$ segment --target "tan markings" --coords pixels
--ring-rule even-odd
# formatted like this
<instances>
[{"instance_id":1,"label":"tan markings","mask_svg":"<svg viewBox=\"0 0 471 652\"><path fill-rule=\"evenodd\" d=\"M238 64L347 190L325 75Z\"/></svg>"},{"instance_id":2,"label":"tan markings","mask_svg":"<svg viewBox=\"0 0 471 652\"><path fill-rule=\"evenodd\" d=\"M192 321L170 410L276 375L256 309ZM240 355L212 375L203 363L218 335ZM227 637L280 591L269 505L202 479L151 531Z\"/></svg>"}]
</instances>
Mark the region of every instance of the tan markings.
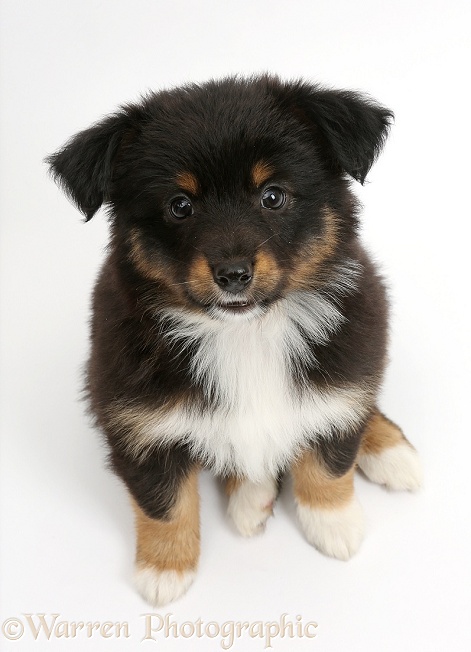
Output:
<instances>
[{"instance_id":1,"label":"tan markings","mask_svg":"<svg viewBox=\"0 0 471 652\"><path fill-rule=\"evenodd\" d=\"M254 273L253 288L248 287L256 294L258 290L268 294L276 289L281 277L281 271L275 259L271 254L264 251L258 251L255 257Z\"/></svg>"},{"instance_id":2,"label":"tan markings","mask_svg":"<svg viewBox=\"0 0 471 652\"><path fill-rule=\"evenodd\" d=\"M204 303L209 302L215 295L216 286L214 282L212 271L206 258L202 255L198 255L191 264L188 275L188 285L194 297Z\"/></svg>"},{"instance_id":3,"label":"tan markings","mask_svg":"<svg viewBox=\"0 0 471 652\"><path fill-rule=\"evenodd\" d=\"M165 416L182 405L189 398L183 391L178 397L155 409L141 405L133 405L123 401L117 400L111 403L101 420L102 427L111 432L125 446L128 453L135 459L139 460L152 448L160 443L158 425Z\"/></svg>"},{"instance_id":4,"label":"tan markings","mask_svg":"<svg viewBox=\"0 0 471 652\"><path fill-rule=\"evenodd\" d=\"M378 411L375 411L368 421L364 431L360 448L359 454L364 455L377 455L384 450L400 444L406 443L410 445L400 428Z\"/></svg>"},{"instance_id":5,"label":"tan markings","mask_svg":"<svg viewBox=\"0 0 471 652\"><path fill-rule=\"evenodd\" d=\"M135 521L137 540L136 561L139 566L152 567L159 571L175 570L180 572L196 569L200 550L198 478L198 471L194 469L182 483L176 504L172 510L170 520L160 520L149 518L132 498L132 503L135 514Z\"/></svg>"},{"instance_id":6,"label":"tan markings","mask_svg":"<svg viewBox=\"0 0 471 652\"><path fill-rule=\"evenodd\" d=\"M196 196L199 192L199 184L197 179L194 174L188 171L184 171L177 174L176 179L177 183L183 191L187 192L192 195Z\"/></svg>"},{"instance_id":7,"label":"tan markings","mask_svg":"<svg viewBox=\"0 0 471 652\"><path fill-rule=\"evenodd\" d=\"M335 477L329 473L315 452L310 450L305 452L292 468L294 494L299 504L314 508L334 509L345 505L350 502L353 496L354 488L353 484L354 466L344 475L340 477Z\"/></svg>"},{"instance_id":8,"label":"tan markings","mask_svg":"<svg viewBox=\"0 0 471 652\"><path fill-rule=\"evenodd\" d=\"M316 280L324 262L333 256L336 250L338 241L338 218L334 212L326 207L323 212L324 220L324 227L322 235L315 237L302 247L294 265L294 269L290 276L289 289L302 289L308 287L312 287L312 282Z\"/></svg>"},{"instance_id":9,"label":"tan markings","mask_svg":"<svg viewBox=\"0 0 471 652\"><path fill-rule=\"evenodd\" d=\"M252 180L255 186L259 187L265 183L272 175L274 171L273 167L263 161L259 161L252 167Z\"/></svg>"},{"instance_id":10,"label":"tan markings","mask_svg":"<svg viewBox=\"0 0 471 652\"><path fill-rule=\"evenodd\" d=\"M269 253L262 251L258 251L255 257L254 264L254 278L252 283L245 294L250 297L269 293L276 289L278 283L281 277L281 272L274 257ZM194 297L203 303L208 303L217 299L220 294L220 290L214 282L213 274L209 264L205 257L200 255L195 258L190 267L188 278L188 287Z\"/></svg>"},{"instance_id":11,"label":"tan markings","mask_svg":"<svg viewBox=\"0 0 471 652\"><path fill-rule=\"evenodd\" d=\"M165 282L168 277L168 269L166 270L163 265L150 260L146 255L140 239L139 233L137 229L133 229L130 234L130 251L129 255L130 259L137 269L145 278L161 282Z\"/></svg>"},{"instance_id":12,"label":"tan markings","mask_svg":"<svg viewBox=\"0 0 471 652\"><path fill-rule=\"evenodd\" d=\"M129 243L130 244L129 257L136 269L145 279L159 283L164 285L167 290L173 295L172 299L180 304L186 304L187 300L184 289L185 285L174 281L172 266L171 260L166 259L165 263L159 258L157 254L147 253L142 244L139 231L137 229L133 229L130 234ZM148 297L149 305L146 307L153 309L152 297ZM158 304L158 297L156 297L156 304Z\"/></svg>"},{"instance_id":13,"label":"tan markings","mask_svg":"<svg viewBox=\"0 0 471 652\"><path fill-rule=\"evenodd\" d=\"M236 476L230 476L226 478L225 485L225 489L226 495L230 497L243 483L243 481L240 477Z\"/></svg>"}]
</instances>

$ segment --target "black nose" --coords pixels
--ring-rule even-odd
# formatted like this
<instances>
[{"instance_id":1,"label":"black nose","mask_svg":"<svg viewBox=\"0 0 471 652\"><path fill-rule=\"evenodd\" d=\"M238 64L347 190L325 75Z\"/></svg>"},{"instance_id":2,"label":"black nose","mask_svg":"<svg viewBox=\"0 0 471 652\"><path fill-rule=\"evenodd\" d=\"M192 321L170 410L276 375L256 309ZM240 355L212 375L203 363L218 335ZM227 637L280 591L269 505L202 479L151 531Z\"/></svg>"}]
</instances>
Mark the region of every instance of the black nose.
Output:
<instances>
[{"instance_id":1,"label":"black nose","mask_svg":"<svg viewBox=\"0 0 471 652\"><path fill-rule=\"evenodd\" d=\"M251 263L247 261L237 261L232 263L223 262L215 265L213 269L213 276L215 281L222 289L234 294L240 292L249 284L252 279L253 272L253 268Z\"/></svg>"}]
</instances>

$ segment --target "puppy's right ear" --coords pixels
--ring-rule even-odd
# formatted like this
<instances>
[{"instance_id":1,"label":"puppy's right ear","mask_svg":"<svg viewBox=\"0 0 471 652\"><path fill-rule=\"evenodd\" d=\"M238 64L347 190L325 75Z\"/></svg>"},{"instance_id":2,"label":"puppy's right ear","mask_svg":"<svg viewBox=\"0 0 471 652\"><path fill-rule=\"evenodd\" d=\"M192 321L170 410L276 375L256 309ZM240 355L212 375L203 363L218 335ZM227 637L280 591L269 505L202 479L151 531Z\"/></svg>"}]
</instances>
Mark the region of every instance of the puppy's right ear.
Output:
<instances>
[{"instance_id":1,"label":"puppy's right ear","mask_svg":"<svg viewBox=\"0 0 471 652\"><path fill-rule=\"evenodd\" d=\"M67 142L59 151L45 158L50 167L50 171L54 179L62 188L86 217L86 221L90 220L104 202L108 200L114 160L124 135L131 127L131 122L129 114L124 112L110 116L88 129L78 133Z\"/></svg>"}]
</instances>

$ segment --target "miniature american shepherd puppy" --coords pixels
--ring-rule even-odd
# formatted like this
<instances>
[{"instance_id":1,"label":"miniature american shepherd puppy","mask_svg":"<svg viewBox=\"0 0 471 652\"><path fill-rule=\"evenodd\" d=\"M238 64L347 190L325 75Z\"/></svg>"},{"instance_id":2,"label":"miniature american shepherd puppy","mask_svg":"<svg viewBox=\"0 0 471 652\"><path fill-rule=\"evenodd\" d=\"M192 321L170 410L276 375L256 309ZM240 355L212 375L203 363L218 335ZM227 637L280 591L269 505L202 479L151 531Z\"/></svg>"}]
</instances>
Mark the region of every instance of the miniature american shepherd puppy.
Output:
<instances>
[{"instance_id":1,"label":"miniature american shepherd puppy","mask_svg":"<svg viewBox=\"0 0 471 652\"><path fill-rule=\"evenodd\" d=\"M200 549L198 471L208 467L225 482L230 516L243 537L260 533L272 513L283 475L290 472L300 525L308 541L325 554L345 560L357 551L363 536L363 513L354 493L354 472L357 465L369 479L393 489L416 489L422 477L417 454L398 427L380 412L376 402L386 361L388 311L383 283L358 238L358 205L350 189L352 178L362 183L385 140L393 113L357 92L331 90L300 81L285 82L269 75L246 79L237 77L150 94L137 103L126 106L74 137L48 159L53 175L89 221L104 203L110 219L110 249L94 291L87 387L91 410L108 443L112 467L128 488L135 514L137 536L136 583L141 594L153 605L162 605L183 595L194 579Z\"/></svg>"}]
</instances>

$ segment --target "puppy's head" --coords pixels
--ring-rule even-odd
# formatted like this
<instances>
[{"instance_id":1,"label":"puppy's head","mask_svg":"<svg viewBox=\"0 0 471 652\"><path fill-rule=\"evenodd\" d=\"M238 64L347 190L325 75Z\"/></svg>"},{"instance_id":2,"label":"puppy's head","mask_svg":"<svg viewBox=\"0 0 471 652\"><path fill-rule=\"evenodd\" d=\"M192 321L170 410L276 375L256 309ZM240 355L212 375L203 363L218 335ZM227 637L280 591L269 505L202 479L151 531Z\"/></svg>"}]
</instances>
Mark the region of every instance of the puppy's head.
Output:
<instances>
[{"instance_id":1,"label":"puppy's head","mask_svg":"<svg viewBox=\"0 0 471 652\"><path fill-rule=\"evenodd\" d=\"M363 182L386 137L392 113L356 93L326 90L301 82L284 83L270 76L246 80L235 78L148 95L141 103L124 107L120 111L78 135L48 159L53 174L89 220L104 202L108 204L112 223L112 244L124 270L154 287L156 295L216 317L252 316L262 313L274 301L294 290L318 287L328 275L329 267L339 260L355 229L354 203L348 189L348 176Z\"/></svg>"}]
</instances>

